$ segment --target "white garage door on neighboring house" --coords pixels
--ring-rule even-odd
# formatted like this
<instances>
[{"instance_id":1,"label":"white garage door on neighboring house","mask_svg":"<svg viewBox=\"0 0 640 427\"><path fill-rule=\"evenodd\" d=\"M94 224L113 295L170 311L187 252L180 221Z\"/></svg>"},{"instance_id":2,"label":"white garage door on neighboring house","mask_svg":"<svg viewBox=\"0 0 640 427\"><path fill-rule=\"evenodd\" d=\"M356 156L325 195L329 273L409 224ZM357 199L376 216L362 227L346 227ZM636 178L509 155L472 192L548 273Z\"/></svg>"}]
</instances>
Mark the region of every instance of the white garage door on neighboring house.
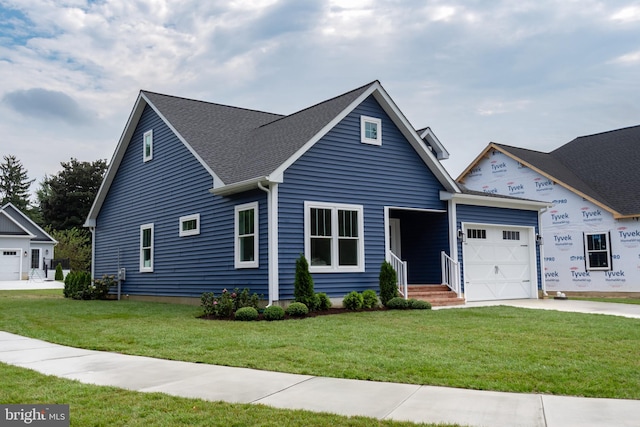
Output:
<instances>
[{"instance_id":1,"label":"white garage door on neighboring house","mask_svg":"<svg viewBox=\"0 0 640 427\"><path fill-rule=\"evenodd\" d=\"M514 227L477 224L462 224L465 235L463 246L465 293L467 301L480 301L529 298L537 298L537 280L535 262L535 243L532 229L527 227Z\"/></svg>"},{"instance_id":2,"label":"white garage door on neighboring house","mask_svg":"<svg viewBox=\"0 0 640 427\"><path fill-rule=\"evenodd\" d=\"M20 259L21 249L0 249L0 281L13 280L20 280L20 267L21 257Z\"/></svg>"}]
</instances>

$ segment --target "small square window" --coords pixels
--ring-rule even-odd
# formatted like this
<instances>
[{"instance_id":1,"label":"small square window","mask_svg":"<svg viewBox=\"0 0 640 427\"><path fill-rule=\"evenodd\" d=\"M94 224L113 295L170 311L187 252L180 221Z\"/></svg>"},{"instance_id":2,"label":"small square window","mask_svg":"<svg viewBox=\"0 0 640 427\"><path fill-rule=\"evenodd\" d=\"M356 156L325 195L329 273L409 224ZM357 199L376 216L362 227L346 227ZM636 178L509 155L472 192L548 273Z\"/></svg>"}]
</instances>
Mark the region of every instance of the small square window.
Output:
<instances>
[{"instance_id":1,"label":"small square window","mask_svg":"<svg viewBox=\"0 0 640 427\"><path fill-rule=\"evenodd\" d=\"M153 130L148 130L150 131L145 132L143 136L143 161L146 162L152 160L153 156Z\"/></svg>"},{"instance_id":2,"label":"small square window","mask_svg":"<svg viewBox=\"0 0 640 427\"><path fill-rule=\"evenodd\" d=\"M520 240L520 233L519 231L515 231L503 230L503 240Z\"/></svg>"},{"instance_id":3,"label":"small square window","mask_svg":"<svg viewBox=\"0 0 640 427\"><path fill-rule=\"evenodd\" d=\"M180 227L179 232L179 236L182 237L196 235L200 234L200 214L191 215L180 217L179 221Z\"/></svg>"},{"instance_id":4,"label":"small square window","mask_svg":"<svg viewBox=\"0 0 640 427\"><path fill-rule=\"evenodd\" d=\"M382 145L382 124L381 119L364 116L361 116L361 142L363 143L375 145Z\"/></svg>"}]
</instances>

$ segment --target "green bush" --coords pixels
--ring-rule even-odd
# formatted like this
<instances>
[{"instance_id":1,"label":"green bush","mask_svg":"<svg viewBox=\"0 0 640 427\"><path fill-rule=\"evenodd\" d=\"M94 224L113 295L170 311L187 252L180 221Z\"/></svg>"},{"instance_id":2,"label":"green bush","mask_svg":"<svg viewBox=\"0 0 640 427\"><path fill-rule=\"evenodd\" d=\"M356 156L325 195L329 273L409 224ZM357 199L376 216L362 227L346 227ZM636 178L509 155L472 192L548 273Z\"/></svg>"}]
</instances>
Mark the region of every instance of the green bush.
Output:
<instances>
[{"instance_id":1,"label":"green bush","mask_svg":"<svg viewBox=\"0 0 640 427\"><path fill-rule=\"evenodd\" d=\"M401 297L395 297L387 301L386 307L389 309L399 309L401 310L410 308L409 307L409 302L403 298Z\"/></svg>"},{"instance_id":2,"label":"green bush","mask_svg":"<svg viewBox=\"0 0 640 427\"><path fill-rule=\"evenodd\" d=\"M331 308L332 304L329 297L328 297L326 293L317 293L316 296L318 300L318 305L317 309L320 310L325 311Z\"/></svg>"},{"instance_id":3,"label":"green bush","mask_svg":"<svg viewBox=\"0 0 640 427\"><path fill-rule=\"evenodd\" d=\"M225 288L218 297L212 292L206 292L201 295L201 303L203 310L205 316L212 316L220 318L231 318L235 312L241 308L247 307L251 307L258 310L260 298L256 293L250 294L250 290L245 288L242 292L237 288L231 293Z\"/></svg>"},{"instance_id":4,"label":"green bush","mask_svg":"<svg viewBox=\"0 0 640 427\"><path fill-rule=\"evenodd\" d=\"M363 301L363 309L377 308L379 305L378 301L378 297L375 291L373 290L366 290L362 293Z\"/></svg>"},{"instance_id":5,"label":"green bush","mask_svg":"<svg viewBox=\"0 0 640 427\"><path fill-rule=\"evenodd\" d=\"M302 253L296 261L296 266L294 284L294 298L295 302L300 302L306 305L309 309L314 310L316 309L316 301L315 297L313 279L309 271L309 266L305 257Z\"/></svg>"},{"instance_id":6,"label":"green bush","mask_svg":"<svg viewBox=\"0 0 640 427\"><path fill-rule=\"evenodd\" d=\"M344 297L343 302L343 307L349 310L358 310L362 309L363 305L363 298L362 294L361 294L356 291L352 291Z\"/></svg>"},{"instance_id":7,"label":"green bush","mask_svg":"<svg viewBox=\"0 0 640 427\"><path fill-rule=\"evenodd\" d=\"M303 303L299 302L294 302L289 305L285 311L287 315L291 316L292 317L304 317L308 314L309 310L307 306Z\"/></svg>"},{"instance_id":8,"label":"green bush","mask_svg":"<svg viewBox=\"0 0 640 427\"><path fill-rule=\"evenodd\" d=\"M430 310L432 307L431 303L427 301L412 299L408 299L408 304L410 309L415 309Z\"/></svg>"},{"instance_id":9,"label":"green bush","mask_svg":"<svg viewBox=\"0 0 640 427\"><path fill-rule=\"evenodd\" d=\"M272 321L283 320L285 316L285 311L282 307L273 305L265 308L263 313L264 317L264 319L268 321Z\"/></svg>"},{"instance_id":10,"label":"green bush","mask_svg":"<svg viewBox=\"0 0 640 427\"><path fill-rule=\"evenodd\" d=\"M64 297L80 300L86 300L105 299L107 296L111 287L115 286L114 276L103 276L103 278L92 281L90 273L81 271L79 272L69 272L66 277L65 276L63 293Z\"/></svg>"},{"instance_id":11,"label":"green bush","mask_svg":"<svg viewBox=\"0 0 640 427\"><path fill-rule=\"evenodd\" d=\"M64 276L62 266L59 262L56 266L55 271L54 281L62 281L64 280Z\"/></svg>"},{"instance_id":12,"label":"green bush","mask_svg":"<svg viewBox=\"0 0 640 427\"><path fill-rule=\"evenodd\" d=\"M386 261L384 261L381 266L379 277L380 295L380 299L383 305L387 306L387 302L392 299L398 297L397 274L390 263Z\"/></svg>"},{"instance_id":13,"label":"green bush","mask_svg":"<svg viewBox=\"0 0 640 427\"><path fill-rule=\"evenodd\" d=\"M243 307L239 309L235 312L235 320L242 321L253 321L257 320L258 316L258 312L255 308L247 306L248 307Z\"/></svg>"}]
</instances>

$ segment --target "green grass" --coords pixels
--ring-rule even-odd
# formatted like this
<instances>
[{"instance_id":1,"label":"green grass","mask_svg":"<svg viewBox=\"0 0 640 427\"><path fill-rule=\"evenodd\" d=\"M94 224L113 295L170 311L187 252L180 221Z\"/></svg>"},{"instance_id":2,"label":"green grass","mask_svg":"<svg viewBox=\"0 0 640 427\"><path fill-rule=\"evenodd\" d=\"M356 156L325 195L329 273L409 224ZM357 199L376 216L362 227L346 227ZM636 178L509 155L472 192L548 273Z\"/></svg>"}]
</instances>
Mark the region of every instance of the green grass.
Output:
<instances>
[{"instance_id":1,"label":"green grass","mask_svg":"<svg viewBox=\"0 0 640 427\"><path fill-rule=\"evenodd\" d=\"M569 299L576 300L581 300L599 302L614 303L618 303L631 304L640 305L640 298L636 298L628 297L630 298L607 297L572 297Z\"/></svg>"},{"instance_id":2,"label":"green grass","mask_svg":"<svg viewBox=\"0 0 640 427\"><path fill-rule=\"evenodd\" d=\"M111 387L87 385L74 381L43 375L27 369L15 367L0 363L0 401L4 404L69 404L71 425L76 426L171 426L327 426L363 426L415 426L416 424L405 422L382 421L364 417L349 417L298 410L284 410L271 408L263 405L233 404L175 397L159 393L142 393Z\"/></svg>"},{"instance_id":3,"label":"green grass","mask_svg":"<svg viewBox=\"0 0 640 427\"><path fill-rule=\"evenodd\" d=\"M532 392L581 396L640 399L640 325L636 319L505 307L493 307L431 311L393 311L365 312L278 322L251 322L209 321L197 319L201 308L181 305L126 301L75 301L61 298L61 291L31 293L0 291L0 329L65 345L170 359L332 377L518 392Z\"/></svg>"}]
</instances>

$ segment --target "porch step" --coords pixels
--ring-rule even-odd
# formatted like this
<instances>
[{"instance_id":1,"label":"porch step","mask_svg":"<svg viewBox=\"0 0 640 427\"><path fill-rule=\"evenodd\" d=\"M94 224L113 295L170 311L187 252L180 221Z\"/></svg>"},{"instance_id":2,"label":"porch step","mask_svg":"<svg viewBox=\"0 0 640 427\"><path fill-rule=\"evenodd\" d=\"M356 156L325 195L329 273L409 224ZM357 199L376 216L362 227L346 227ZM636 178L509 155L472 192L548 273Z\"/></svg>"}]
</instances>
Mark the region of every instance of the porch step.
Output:
<instances>
[{"instance_id":1,"label":"porch step","mask_svg":"<svg viewBox=\"0 0 640 427\"><path fill-rule=\"evenodd\" d=\"M430 302L434 306L447 306L464 305L466 301L462 298L458 298L456 293L452 291L445 285L408 285L408 297Z\"/></svg>"}]
</instances>

